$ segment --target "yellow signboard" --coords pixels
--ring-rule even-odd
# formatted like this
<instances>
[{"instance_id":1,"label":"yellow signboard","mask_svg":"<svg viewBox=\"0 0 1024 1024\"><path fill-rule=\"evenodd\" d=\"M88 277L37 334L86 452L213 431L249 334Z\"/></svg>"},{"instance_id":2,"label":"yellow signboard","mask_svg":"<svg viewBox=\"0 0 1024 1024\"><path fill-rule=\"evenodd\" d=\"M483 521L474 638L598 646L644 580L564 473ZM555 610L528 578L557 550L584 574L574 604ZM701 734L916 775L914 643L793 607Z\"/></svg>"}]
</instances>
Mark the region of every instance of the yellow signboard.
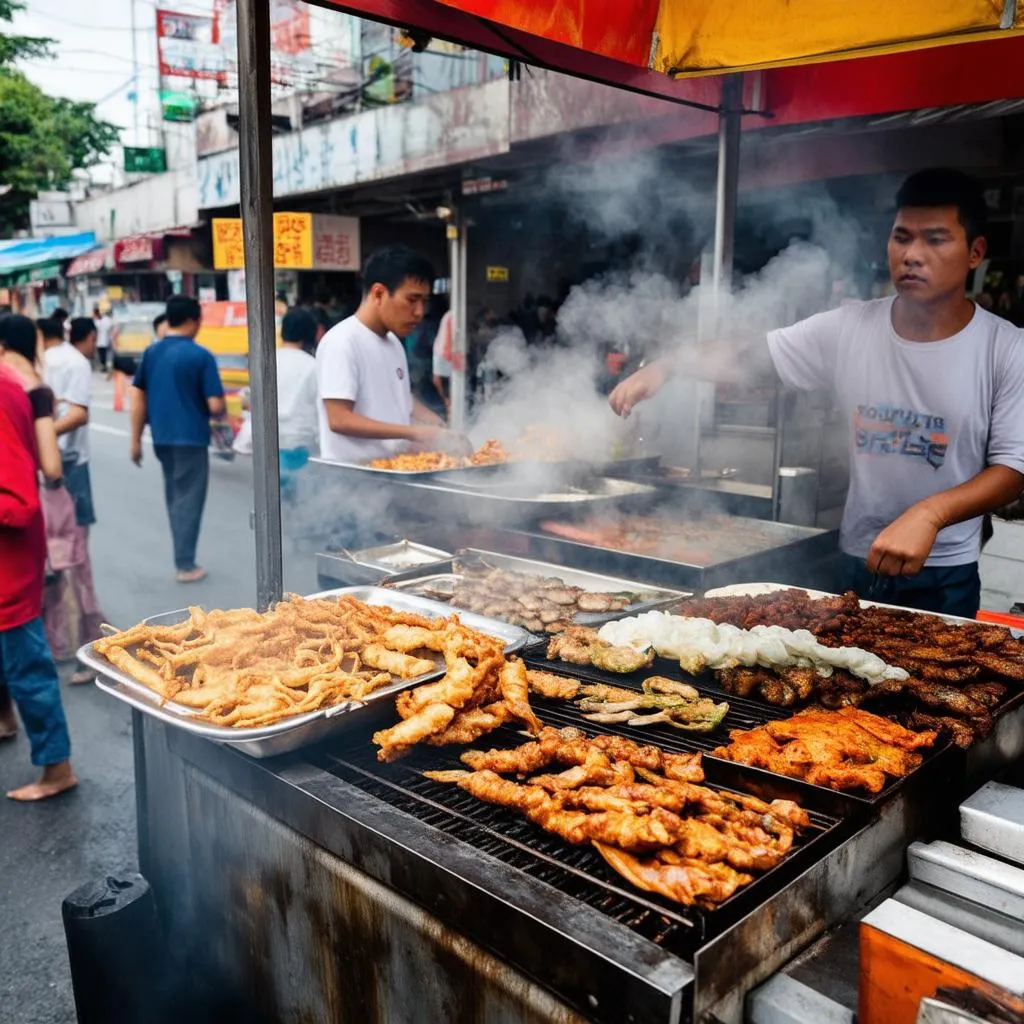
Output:
<instances>
[{"instance_id":1,"label":"yellow signboard","mask_svg":"<svg viewBox=\"0 0 1024 1024\"><path fill-rule=\"evenodd\" d=\"M274 214L274 268L289 269L311 269L313 265L313 214L307 213L280 212Z\"/></svg>"},{"instance_id":2,"label":"yellow signboard","mask_svg":"<svg viewBox=\"0 0 1024 1024\"><path fill-rule=\"evenodd\" d=\"M509 271L508 267L502 266L488 266L486 269L486 277L488 282L495 283L507 283L509 280Z\"/></svg>"},{"instance_id":3,"label":"yellow signboard","mask_svg":"<svg viewBox=\"0 0 1024 1024\"><path fill-rule=\"evenodd\" d=\"M313 213L280 212L273 215L274 267L280 269L310 269L314 268L313 245ZM213 258L214 268L220 270L244 269L244 239L241 218L213 218L212 224Z\"/></svg>"},{"instance_id":4,"label":"yellow signboard","mask_svg":"<svg viewBox=\"0 0 1024 1024\"><path fill-rule=\"evenodd\" d=\"M244 245L241 218L213 218L212 223L213 264L215 269L233 270L244 268Z\"/></svg>"}]
</instances>

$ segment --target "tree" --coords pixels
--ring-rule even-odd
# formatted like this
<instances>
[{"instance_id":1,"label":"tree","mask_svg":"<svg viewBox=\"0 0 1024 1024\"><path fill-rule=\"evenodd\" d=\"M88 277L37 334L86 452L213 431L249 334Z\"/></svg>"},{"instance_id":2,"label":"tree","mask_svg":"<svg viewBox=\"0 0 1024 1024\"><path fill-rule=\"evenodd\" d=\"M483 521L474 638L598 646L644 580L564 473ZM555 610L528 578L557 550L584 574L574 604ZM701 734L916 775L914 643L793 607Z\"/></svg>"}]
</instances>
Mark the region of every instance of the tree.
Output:
<instances>
[{"instance_id":1,"label":"tree","mask_svg":"<svg viewBox=\"0 0 1024 1024\"><path fill-rule=\"evenodd\" d=\"M69 183L74 169L92 167L118 142L119 128L96 117L95 105L48 95L12 65L18 59L52 56L49 39L0 33L0 183L11 188L0 200L0 236L8 237L16 230L29 227L29 201L41 190L64 188ZM24 5L15 0L0 0L0 23L9 22Z\"/></svg>"}]
</instances>

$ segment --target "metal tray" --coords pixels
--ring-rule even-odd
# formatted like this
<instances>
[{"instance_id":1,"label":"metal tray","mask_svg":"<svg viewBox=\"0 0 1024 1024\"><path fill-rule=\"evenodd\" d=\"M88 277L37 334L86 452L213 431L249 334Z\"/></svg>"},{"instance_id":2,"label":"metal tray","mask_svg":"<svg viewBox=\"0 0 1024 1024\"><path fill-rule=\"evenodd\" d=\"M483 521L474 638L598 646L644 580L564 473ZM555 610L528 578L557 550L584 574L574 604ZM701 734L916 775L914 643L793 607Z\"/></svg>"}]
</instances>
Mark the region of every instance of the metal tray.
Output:
<instances>
[{"instance_id":1,"label":"metal tray","mask_svg":"<svg viewBox=\"0 0 1024 1024\"><path fill-rule=\"evenodd\" d=\"M445 469L414 471L406 471L378 468L364 464L329 460L319 457L313 457L309 462L334 470L358 474L377 479L412 482L428 480L454 480L464 477L470 479L477 475L483 475L505 467L509 463L501 463Z\"/></svg>"},{"instance_id":2,"label":"metal tray","mask_svg":"<svg viewBox=\"0 0 1024 1024\"><path fill-rule=\"evenodd\" d=\"M378 569L385 574L391 574L414 570L443 563L451 558L450 552L404 539L394 543L350 552L346 551L337 553L349 558L355 564L365 568Z\"/></svg>"},{"instance_id":3,"label":"metal tray","mask_svg":"<svg viewBox=\"0 0 1024 1024\"><path fill-rule=\"evenodd\" d=\"M215 725L203 720L195 710L163 699L143 684L117 669L88 644L78 651L78 659L101 676L96 681L98 688L142 712L201 737L223 743L257 758L279 755L319 741L331 734L361 723L366 716L361 711L372 712L375 706L402 691L444 675L443 662L433 672L408 680L399 680L374 692L363 701L350 701L287 719L272 725L249 729ZM412 595L375 587L346 587L308 595L312 599L350 595L368 604L441 617L452 613L447 605ZM531 638L525 630L469 612L459 612L459 618L468 627L504 640L506 654L519 649ZM188 617L187 608L144 619L146 625L171 625Z\"/></svg>"},{"instance_id":4,"label":"metal tray","mask_svg":"<svg viewBox=\"0 0 1024 1024\"><path fill-rule=\"evenodd\" d=\"M443 565L420 571L415 570L387 579L382 586L405 593L421 594L424 586L445 581L457 581L461 576L455 569L456 560L476 558L499 570L549 577L556 576L568 586L575 586L592 593L637 593L645 599L618 611L602 613L577 612L573 620L580 625L598 625L621 617L658 609L668 608L692 597L692 592L660 588L621 578L565 568L547 563L479 549L465 548L458 551L453 559Z\"/></svg>"}]
</instances>

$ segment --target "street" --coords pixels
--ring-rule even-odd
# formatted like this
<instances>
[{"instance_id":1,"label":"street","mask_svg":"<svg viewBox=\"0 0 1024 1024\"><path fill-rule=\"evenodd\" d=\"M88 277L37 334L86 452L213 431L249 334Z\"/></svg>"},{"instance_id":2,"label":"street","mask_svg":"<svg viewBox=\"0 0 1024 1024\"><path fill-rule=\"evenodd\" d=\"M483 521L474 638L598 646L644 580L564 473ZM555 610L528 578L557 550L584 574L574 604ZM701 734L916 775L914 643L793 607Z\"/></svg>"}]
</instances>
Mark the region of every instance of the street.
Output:
<instances>
[{"instance_id":1,"label":"street","mask_svg":"<svg viewBox=\"0 0 1024 1024\"><path fill-rule=\"evenodd\" d=\"M72 735L73 763L81 785L75 791L40 805L19 805L0 800L0 901L5 910L0 939L0 1018L3 1024L66 1024L75 1020L61 916L61 900L72 890L102 874L136 869L135 814L130 717L128 709L91 686L64 686L62 695ZM211 460L210 488L199 546L199 559L210 575L198 585L176 584L159 467L148 444L141 471L128 458L128 414L112 411L112 387L96 375L91 423L91 472L97 519L90 541L97 590L108 622L127 627L145 616L199 602L211 608L250 605L255 602L254 539L248 523L252 489L250 460ZM24 734L0 747L0 787L5 791L33 777ZM285 589L309 593L317 588L312 556L295 557L286 542ZM69 664L60 671L65 680L74 669Z\"/></svg>"}]
</instances>

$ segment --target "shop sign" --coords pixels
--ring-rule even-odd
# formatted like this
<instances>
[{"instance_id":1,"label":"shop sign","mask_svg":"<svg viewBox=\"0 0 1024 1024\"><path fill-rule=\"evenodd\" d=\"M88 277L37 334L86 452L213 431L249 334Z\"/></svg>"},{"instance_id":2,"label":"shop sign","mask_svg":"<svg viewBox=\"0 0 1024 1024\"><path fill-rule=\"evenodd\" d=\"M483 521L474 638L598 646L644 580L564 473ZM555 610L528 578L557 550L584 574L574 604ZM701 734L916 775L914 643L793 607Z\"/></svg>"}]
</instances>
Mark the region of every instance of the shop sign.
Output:
<instances>
[{"instance_id":1,"label":"shop sign","mask_svg":"<svg viewBox=\"0 0 1024 1024\"><path fill-rule=\"evenodd\" d=\"M155 258L155 248L153 238L148 236L136 236L116 242L114 248L115 263L119 264L149 262Z\"/></svg>"},{"instance_id":2,"label":"shop sign","mask_svg":"<svg viewBox=\"0 0 1024 1024\"><path fill-rule=\"evenodd\" d=\"M66 272L67 278L100 273L106 268L108 259L112 256L111 247L105 247L82 255L72 261Z\"/></svg>"},{"instance_id":3,"label":"shop sign","mask_svg":"<svg viewBox=\"0 0 1024 1024\"><path fill-rule=\"evenodd\" d=\"M359 218L296 212L274 213L274 269L358 271L360 267ZM244 268L244 239L241 218L214 218L211 223L213 246L213 265L216 270L235 270Z\"/></svg>"},{"instance_id":4,"label":"shop sign","mask_svg":"<svg viewBox=\"0 0 1024 1024\"><path fill-rule=\"evenodd\" d=\"M507 283L509 280L509 271L508 267L502 266L487 266L486 271L486 278L489 283Z\"/></svg>"},{"instance_id":5,"label":"shop sign","mask_svg":"<svg viewBox=\"0 0 1024 1024\"><path fill-rule=\"evenodd\" d=\"M61 277L61 263L47 263L19 272L12 276L12 282L16 285L22 285L43 282Z\"/></svg>"},{"instance_id":6,"label":"shop sign","mask_svg":"<svg viewBox=\"0 0 1024 1024\"><path fill-rule=\"evenodd\" d=\"M212 230L213 264L215 269L239 269L244 267L244 242L242 230L242 222L240 218L213 218L211 224Z\"/></svg>"},{"instance_id":7,"label":"shop sign","mask_svg":"<svg viewBox=\"0 0 1024 1024\"><path fill-rule=\"evenodd\" d=\"M126 173L140 173L157 174L166 172L166 152L163 148L149 147L124 147L124 169Z\"/></svg>"},{"instance_id":8,"label":"shop sign","mask_svg":"<svg viewBox=\"0 0 1024 1024\"><path fill-rule=\"evenodd\" d=\"M166 77L172 76L220 81L224 79L226 72L226 64L223 48L213 41L213 17L188 14L158 9L156 13L157 29L157 45L160 75Z\"/></svg>"},{"instance_id":9,"label":"shop sign","mask_svg":"<svg viewBox=\"0 0 1024 1024\"><path fill-rule=\"evenodd\" d=\"M482 178L469 179L462 181L462 195L478 195L507 190L508 184L507 180L488 177L480 177Z\"/></svg>"},{"instance_id":10,"label":"shop sign","mask_svg":"<svg viewBox=\"0 0 1024 1024\"><path fill-rule=\"evenodd\" d=\"M313 265L313 215L309 213L282 212L274 214L274 268L291 269L310 269Z\"/></svg>"},{"instance_id":11,"label":"shop sign","mask_svg":"<svg viewBox=\"0 0 1024 1024\"><path fill-rule=\"evenodd\" d=\"M360 255L360 223L358 218L321 214L316 214L313 218L313 259L312 268L319 270L359 271L361 262Z\"/></svg>"}]
</instances>

